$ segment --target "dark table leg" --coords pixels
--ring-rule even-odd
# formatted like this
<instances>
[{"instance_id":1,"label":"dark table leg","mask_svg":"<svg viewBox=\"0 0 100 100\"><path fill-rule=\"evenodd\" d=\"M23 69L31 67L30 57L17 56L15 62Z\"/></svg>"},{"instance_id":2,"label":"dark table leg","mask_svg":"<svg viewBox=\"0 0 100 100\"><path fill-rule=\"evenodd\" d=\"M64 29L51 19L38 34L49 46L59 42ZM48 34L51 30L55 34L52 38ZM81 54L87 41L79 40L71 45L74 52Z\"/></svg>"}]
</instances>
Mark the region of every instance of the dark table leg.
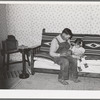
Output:
<instances>
[{"instance_id":1,"label":"dark table leg","mask_svg":"<svg viewBox=\"0 0 100 100\"><path fill-rule=\"evenodd\" d=\"M18 76L22 79L25 79L29 77L29 75L26 71L26 66L25 55L25 51L26 50L22 49L22 58L23 64L22 62L23 66L23 69L22 74L21 74Z\"/></svg>"},{"instance_id":2,"label":"dark table leg","mask_svg":"<svg viewBox=\"0 0 100 100\"><path fill-rule=\"evenodd\" d=\"M34 52L32 48L31 51L31 74L34 75L35 74L34 67Z\"/></svg>"}]
</instances>

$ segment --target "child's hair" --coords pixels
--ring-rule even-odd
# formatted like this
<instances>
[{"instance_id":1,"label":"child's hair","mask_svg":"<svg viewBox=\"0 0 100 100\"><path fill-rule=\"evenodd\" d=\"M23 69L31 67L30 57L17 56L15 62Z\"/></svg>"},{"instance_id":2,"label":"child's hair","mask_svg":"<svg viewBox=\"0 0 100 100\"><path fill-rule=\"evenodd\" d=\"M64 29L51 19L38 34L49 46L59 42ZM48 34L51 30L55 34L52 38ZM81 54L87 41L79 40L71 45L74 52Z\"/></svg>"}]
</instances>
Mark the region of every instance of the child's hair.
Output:
<instances>
[{"instance_id":1,"label":"child's hair","mask_svg":"<svg viewBox=\"0 0 100 100\"><path fill-rule=\"evenodd\" d=\"M77 38L74 43L78 45L81 45L82 43L82 47L84 47L84 43L82 39L81 38Z\"/></svg>"}]
</instances>

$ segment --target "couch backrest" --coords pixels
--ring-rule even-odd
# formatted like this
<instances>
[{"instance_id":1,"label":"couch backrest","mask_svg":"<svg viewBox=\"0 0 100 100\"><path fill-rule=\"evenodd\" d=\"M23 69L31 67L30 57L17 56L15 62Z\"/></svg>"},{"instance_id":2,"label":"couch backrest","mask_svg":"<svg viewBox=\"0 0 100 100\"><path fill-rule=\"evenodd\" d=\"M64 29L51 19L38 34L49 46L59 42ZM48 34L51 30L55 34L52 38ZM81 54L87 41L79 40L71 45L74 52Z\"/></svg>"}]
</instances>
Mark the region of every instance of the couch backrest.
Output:
<instances>
[{"instance_id":1,"label":"couch backrest","mask_svg":"<svg viewBox=\"0 0 100 100\"><path fill-rule=\"evenodd\" d=\"M83 39L85 45L84 49L85 47L86 51L85 54L88 55L99 55L100 57L100 35L85 35Z\"/></svg>"},{"instance_id":2,"label":"couch backrest","mask_svg":"<svg viewBox=\"0 0 100 100\"><path fill-rule=\"evenodd\" d=\"M84 34L73 34L73 36L71 40L71 42L74 42L76 38L81 38L84 42L86 51L85 54L88 55L100 55L100 35L96 35ZM47 52L48 53L50 48L50 44L52 40L55 36L59 35L61 33L47 32L46 32L44 28L42 31L42 39L40 51L43 52Z\"/></svg>"},{"instance_id":3,"label":"couch backrest","mask_svg":"<svg viewBox=\"0 0 100 100\"><path fill-rule=\"evenodd\" d=\"M43 29L42 35L42 39L40 51L43 52L49 52L50 44L53 38L59 34L61 33L55 33L49 32L45 32L45 29Z\"/></svg>"},{"instance_id":4,"label":"couch backrest","mask_svg":"<svg viewBox=\"0 0 100 100\"><path fill-rule=\"evenodd\" d=\"M42 34L42 39L40 51L43 52L49 52L50 46L50 44L53 38L54 38L58 35L62 33L47 32L46 33L45 29L43 29ZM72 37L71 42L74 42L76 38L83 38L83 35L76 34Z\"/></svg>"}]
</instances>

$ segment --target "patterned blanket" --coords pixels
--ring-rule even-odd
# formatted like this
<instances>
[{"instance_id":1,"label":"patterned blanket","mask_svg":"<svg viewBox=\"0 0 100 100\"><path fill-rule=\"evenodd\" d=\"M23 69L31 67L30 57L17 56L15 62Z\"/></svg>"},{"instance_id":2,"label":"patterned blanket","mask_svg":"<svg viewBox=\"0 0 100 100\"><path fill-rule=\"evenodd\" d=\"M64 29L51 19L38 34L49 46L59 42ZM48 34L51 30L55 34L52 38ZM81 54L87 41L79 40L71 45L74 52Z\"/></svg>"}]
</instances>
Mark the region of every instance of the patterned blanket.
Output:
<instances>
[{"instance_id":1,"label":"patterned blanket","mask_svg":"<svg viewBox=\"0 0 100 100\"><path fill-rule=\"evenodd\" d=\"M74 42L76 38L81 38L84 42L85 46L84 44L84 47L86 50L85 54L87 55L87 59L86 57L87 60L92 59L92 60L97 59L95 60L100 59L100 35L96 35L86 34L74 34L71 40L71 42ZM49 53L50 45L51 42L54 37L60 34L61 33L57 33L47 32L43 31L42 35L42 39L41 44L40 53L37 55L35 56L39 56L45 58L45 56L46 54L44 53L48 53L47 54ZM45 55L44 56L43 53L45 54ZM47 56L46 57L47 59Z\"/></svg>"},{"instance_id":2,"label":"patterned blanket","mask_svg":"<svg viewBox=\"0 0 100 100\"><path fill-rule=\"evenodd\" d=\"M92 35L88 36L84 36L83 39L85 46L86 51L85 54L92 55L100 55L100 36L96 35Z\"/></svg>"}]
</instances>

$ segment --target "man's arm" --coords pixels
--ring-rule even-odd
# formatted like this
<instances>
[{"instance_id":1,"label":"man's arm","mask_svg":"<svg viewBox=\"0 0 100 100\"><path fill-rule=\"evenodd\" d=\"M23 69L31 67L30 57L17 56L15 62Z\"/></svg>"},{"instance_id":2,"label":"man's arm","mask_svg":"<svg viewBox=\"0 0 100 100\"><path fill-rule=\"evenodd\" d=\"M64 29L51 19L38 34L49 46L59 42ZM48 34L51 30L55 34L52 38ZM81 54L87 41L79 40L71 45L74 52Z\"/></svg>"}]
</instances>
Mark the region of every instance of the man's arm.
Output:
<instances>
[{"instance_id":1,"label":"man's arm","mask_svg":"<svg viewBox=\"0 0 100 100\"><path fill-rule=\"evenodd\" d=\"M57 50L59 45L58 44L57 40L55 39L53 39L51 43L49 54L53 57L60 57L60 53L56 53Z\"/></svg>"}]
</instances>

